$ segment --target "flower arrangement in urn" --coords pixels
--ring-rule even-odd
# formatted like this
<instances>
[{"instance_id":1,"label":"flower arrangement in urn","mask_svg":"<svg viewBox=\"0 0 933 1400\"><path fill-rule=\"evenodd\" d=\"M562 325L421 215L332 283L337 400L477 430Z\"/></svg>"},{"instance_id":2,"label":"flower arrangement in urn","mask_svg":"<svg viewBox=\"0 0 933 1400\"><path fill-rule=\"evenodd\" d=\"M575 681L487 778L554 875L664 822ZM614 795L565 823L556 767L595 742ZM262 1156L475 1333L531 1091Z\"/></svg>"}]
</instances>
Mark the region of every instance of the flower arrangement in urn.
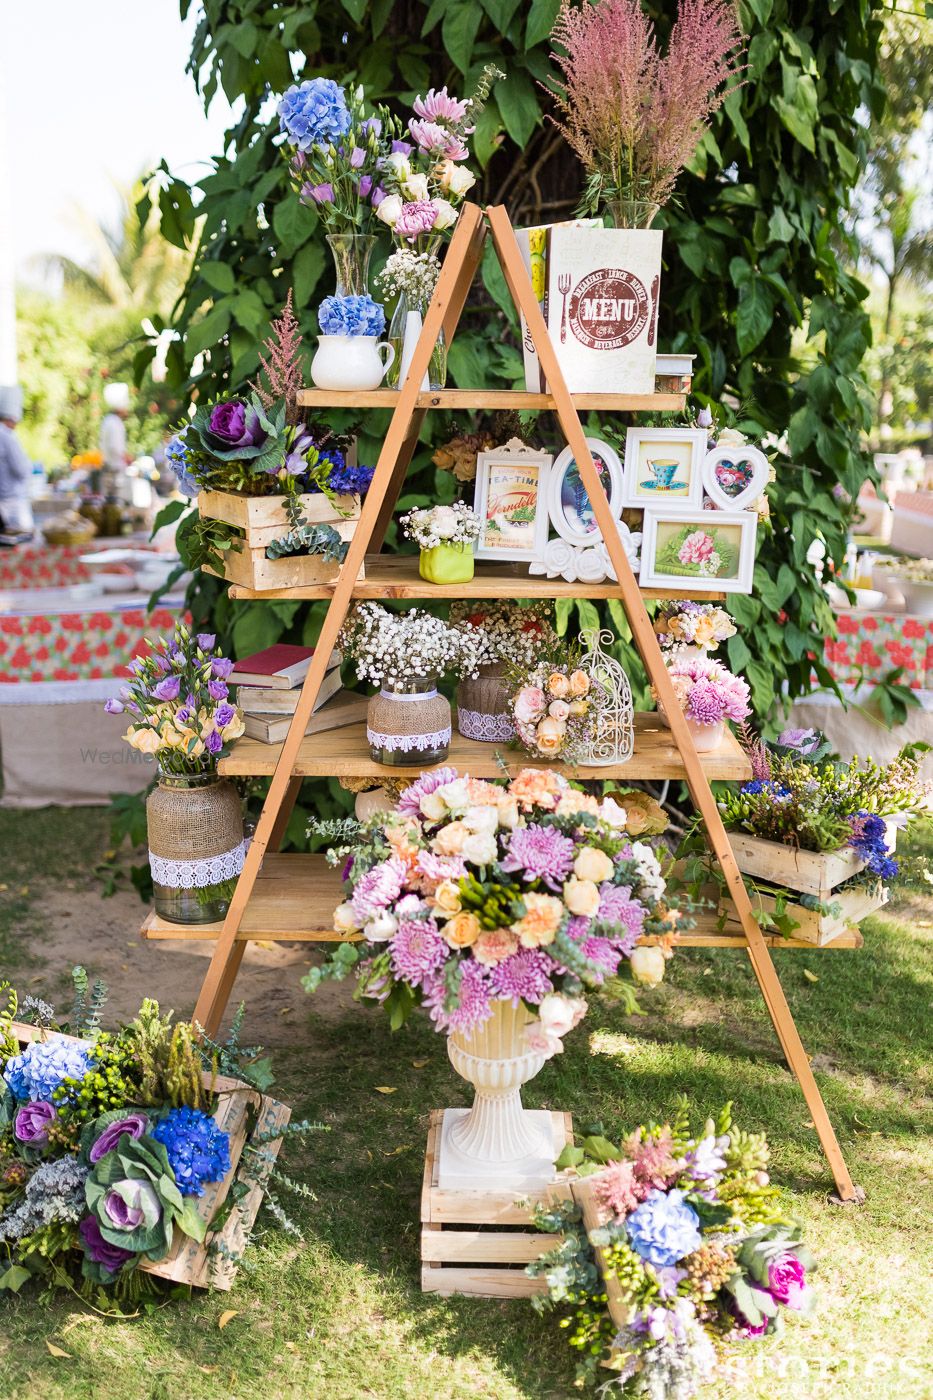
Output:
<instances>
[{"instance_id":1,"label":"flower arrangement in urn","mask_svg":"<svg viewBox=\"0 0 933 1400\"><path fill-rule=\"evenodd\" d=\"M270 1085L269 1062L237 1043L242 1007L226 1045L214 1044L191 1023L162 1015L156 1001L144 1000L135 1019L111 1032L99 1025L108 990L78 967L74 969L75 1002L69 1017L58 1020L53 1006L32 995L21 1000L5 985L0 1019L0 1237L7 1256L0 1271L0 1291L17 1292L33 1280L46 1288L62 1288L115 1313L158 1292L160 1273L175 1290L179 1280L228 1287L241 1253L255 1214L244 1197L264 1191L289 1114L280 1107L273 1132L266 1127L270 1100L254 1095L258 1125L243 1132L243 1095ZM186 1236L185 1257L192 1261L189 1273L179 1272L172 1249ZM282 1186L295 1185L276 1171Z\"/></svg>"},{"instance_id":2,"label":"flower arrangement in urn","mask_svg":"<svg viewBox=\"0 0 933 1400\"><path fill-rule=\"evenodd\" d=\"M457 718L459 731L464 737L483 742L510 742L515 739L515 728L510 706L511 689L506 680L507 670L516 666L530 671L539 656L559 645L553 622L553 606L549 603L534 603L524 606L517 603L477 601L456 601L451 605L450 623L473 637L478 645L478 676L461 680L457 693Z\"/></svg>"},{"instance_id":3,"label":"flower arrangement in urn","mask_svg":"<svg viewBox=\"0 0 933 1400\"><path fill-rule=\"evenodd\" d=\"M639 1127L618 1144L598 1130L577 1146L568 1145L558 1162L574 1192L571 1200L536 1209L536 1227L563 1236L563 1242L528 1266L526 1272L545 1281L548 1293L532 1300L538 1312L559 1310L567 1339L580 1356L580 1380L592 1384L610 1375L600 1393L688 1400L720 1370L722 1344L744 1342L778 1329L786 1312L808 1313L815 1301L809 1278L816 1264L798 1226L786 1216L768 1172L769 1150L765 1135L745 1132L733 1121L730 1104L694 1132L685 1099L672 1123Z\"/></svg>"},{"instance_id":4,"label":"flower arrangement in urn","mask_svg":"<svg viewBox=\"0 0 933 1400\"><path fill-rule=\"evenodd\" d=\"M704 654L693 656L675 653L666 665L677 697L698 751L706 751L716 748L721 741L727 720L740 724L751 712L749 687L744 680ZM669 722L659 701L659 715L664 723Z\"/></svg>"},{"instance_id":5,"label":"flower arrangement in urn","mask_svg":"<svg viewBox=\"0 0 933 1400\"><path fill-rule=\"evenodd\" d=\"M156 912L175 922L209 922L222 916L246 855L240 800L235 788L217 775L218 761L245 729L241 711L230 701L228 680L234 664L215 647L215 634L191 633L184 623L177 623L172 639L158 638L149 655L130 662L131 678L104 707L111 714L125 714L130 722L123 739L140 753L156 757L159 783L147 798L149 861L155 889Z\"/></svg>"},{"instance_id":6,"label":"flower arrangement in urn","mask_svg":"<svg viewBox=\"0 0 933 1400\"><path fill-rule=\"evenodd\" d=\"M472 545L478 536L481 522L476 512L462 501L456 501L452 504L414 509L401 517L400 522L405 537L414 541L420 549L419 572L421 577L432 583L447 584L469 581L474 575Z\"/></svg>"}]
</instances>

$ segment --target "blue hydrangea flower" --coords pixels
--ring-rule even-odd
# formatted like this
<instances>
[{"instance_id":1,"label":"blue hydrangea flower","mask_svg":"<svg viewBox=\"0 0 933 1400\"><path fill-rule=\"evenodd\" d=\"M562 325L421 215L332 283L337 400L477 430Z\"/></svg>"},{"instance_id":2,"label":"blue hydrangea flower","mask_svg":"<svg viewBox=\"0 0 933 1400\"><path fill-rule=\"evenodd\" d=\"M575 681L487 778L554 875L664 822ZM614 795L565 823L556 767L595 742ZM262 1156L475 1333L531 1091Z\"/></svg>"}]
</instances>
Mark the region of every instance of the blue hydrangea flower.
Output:
<instances>
[{"instance_id":1,"label":"blue hydrangea flower","mask_svg":"<svg viewBox=\"0 0 933 1400\"><path fill-rule=\"evenodd\" d=\"M316 144L336 143L349 130L351 119L344 91L334 80L318 77L287 88L278 106L280 128L288 137L290 144L305 153Z\"/></svg>"},{"instance_id":2,"label":"blue hydrangea flower","mask_svg":"<svg viewBox=\"0 0 933 1400\"><path fill-rule=\"evenodd\" d=\"M385 327L385 314L382 306L368 296L327 297L322 303L318 312L318 320L321 333L328 335L373 336L381 335Z\"/></svg>"},{"instance_id":3,"label":"blue hydrangea flower","mask_svg":"<svg viewBox=\"0 0 933 1400\"><path fill-rule=\"evenodd\" d=\"M186 1107L171 1109L151 1130L151 1135L164 1145L179 1189L183 1195L202 1195L205 1182L220 1181L230 1171L229 1135L217 1126L214 1120L199 1110Z\"/></svg>"},{"instance_id":4,"label":"blue hydrangea flower","mask_svg":"<svg viewBox=\"0 0 933 1400\"><path fill-rule=\"evenodd\" d=\"M193 499L198 495L200 488L190 471L190 464L184 432L174 435L165 448L165 459L177 479L179 492L188 499Z\"/></svg>"},{"instance_id":5,"label":"blue hydrangea flower","mask_svg":"<svg viewBox=\"0 0 933 1400\"><path fill-rule=\"evenodd\" d=\"M82 1080L90 1069L92 1061L86 1045L57 1038L44 1041L33 1041L23 1052L8 1060L3 1076L16 1101L37 1101L50 1102L56 1089L66 1079Z\"/></svg>"},{"instance_id":6,"label":"blue hydrangea flower","mask_svg":"<svg viewBox=\"0 0 933 1400\"><path fill-rule=\"evenodd\" d=\"M625 1226L633 1250L641 1257L657 1267L667 1267L673 1265L700 1246L701 1240L698 1215L692 1207L684 1202L684 1194L681 1190L662 1191L655 1188L626 1220Z\"/></svg>"}]
</instances>

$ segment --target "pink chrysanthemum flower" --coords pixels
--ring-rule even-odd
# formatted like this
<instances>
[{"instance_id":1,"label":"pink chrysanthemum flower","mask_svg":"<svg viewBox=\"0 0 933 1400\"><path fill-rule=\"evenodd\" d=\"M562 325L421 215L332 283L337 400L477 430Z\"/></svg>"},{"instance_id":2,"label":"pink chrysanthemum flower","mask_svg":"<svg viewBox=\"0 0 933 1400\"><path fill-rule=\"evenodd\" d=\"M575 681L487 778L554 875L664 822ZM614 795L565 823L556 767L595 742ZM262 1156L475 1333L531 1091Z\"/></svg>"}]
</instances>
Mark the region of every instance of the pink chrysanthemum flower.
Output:
<instances>
[{"instance_id":1,"label":"pink chrysanthemum flower","mask_svg":"<svg viewBox=\"0 0 933 1400\"><path fill-rule=\"evenodd\" d=\"M420 804L422 797L434 792L437 788L455 780L460 776L457 770L449 765L438 769L422 773L418 779L402 792L396 805L396 809L400 814L420 817Z\"/></svg>"},{"instance_id":2,"label":"pink chrysanthemum flower","mask_svg":"<svg viewBox=\"0 0 933 1400\"><path fill-rule=\"evenodd\" d=\"M553 968L553 962L546 954L537 949L521 949L489 971L493 996L512 1000L515 1005L520 1000L536 1005L553 989L550 980L550 973Z\"/></svg>"},{"instance_id":3,"label":"pink chrysanthemum flower","mask_svg":"<svg viewBox=\"0 0 933 1400\"><path fill-rule=\"evenodd\" d=\"M441 856L429 851L420 851L417 858L416 874L418 886L426 893L432 893L442 881L450 879L456 881L462 878L466 872L466 864L460 856Z\"/></svg>"},{"instance_id":4,"label":"pink chrysanthemum flower","mask_svg":"<svg viewBox=\"0 0 933 1400\"><path fill-rule=\"evenodd\" d=\"M444 977L436 973L426 978L423 984L424 1004L428 1010L431 1018L439 1030L471 1032L492 1017L490 971L472 959L465 959L462 963L462 974L459 987L458 1006L449 1012L444 1009L447 991Z\"/></svg>"},{"instance_id":5,"label":"pink chrysanthemum flower","mask_svg":"<svg viewBox=\"0 0 933 1400\"><path fill-rule=\"evenodd\" d=\"M508 854L502 865L503 870L511 872L522 871L524 878L529 881L540 879L552 890L559 890L572 869L575 850L573 841L554 827L543 827L535 824L513 830L509 841Z\"/></svg>"},{"instance_id":6,"label":"pink chrysanthemum flower","mask_svg":"<svg viewBox=\"0 0 933 1400\"><path fill-rule=\"evenodd\" d=\"M614 941L601 936L593 936L581 941L580 950L594 967L600 969L604 978L611 976L617 971L622 955ZM595 972L590 975L595 976Z\"/></svg>"},{"instance_id":7,"label":"pink chrysanthemum flower","mask_svg":"<svg viewBox=\"0 0 933 1400\"><path fill-rule=\"evenodd\" d=\"M402 861L394 856L369 870L363 875L353 891L350 901L356 923L360 928L386 909L397 900L402 890L406 875L406 867Z\"/></svg>"},{"instance_id":8,"label":"pink chrysanthemum flower","mask_svg":"<svg viewBox=\"0 0 933 1400\"><path fill-rule=\"evenodd\" d=\"M419 920L409 919L401 922L391 942L390 954L392 966L396 976L414 986L420 986L428 975L438 970L443 964L449 952L447 944L440 936L433 920Z\"/></svg>"},{"instance_id":9,"label":"pink chrysanthemum flower","mask_svg":"<svg viewBox=\"0 0 933 1400\"><path fill-rule=\"evenodd\" d=\"M685 710L687 717L702 725L714 725L723 719L725 708L725 697L723 692L707 679L699 679L689 693Z\"/></svg>"},{"instance_id":10,"label":"pink chrysanthemum flower","mask_svg":"<svg viewBox=\"0 0 933 1400\"><path fill-rule=\"evenodd\" d=\"M471 104L468 100L459 100L448 94L446 85L439 90L429 89L424 96L416 98L412 105L417 116L429 121L446 121L452 123L458 123L464 118Z\"/></svg>"}]
</instances>

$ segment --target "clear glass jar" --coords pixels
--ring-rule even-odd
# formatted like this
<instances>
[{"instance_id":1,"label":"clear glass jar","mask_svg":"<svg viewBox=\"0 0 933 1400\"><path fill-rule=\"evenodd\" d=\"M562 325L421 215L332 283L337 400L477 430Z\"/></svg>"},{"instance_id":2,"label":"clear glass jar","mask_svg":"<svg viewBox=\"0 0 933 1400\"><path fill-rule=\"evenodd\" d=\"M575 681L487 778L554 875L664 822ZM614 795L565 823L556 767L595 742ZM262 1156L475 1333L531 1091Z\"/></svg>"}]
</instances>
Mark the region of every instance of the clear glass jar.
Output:
<instances>
[{"instance_id":1,"label":"clear glass jar","mask_svg":"<svg viewBox=\"0 0 933 1400\"><path fill-rule=\"evenodd\" d=\"M215 773L183 774L160 772L156 786L146 803L150 867L153 877L155 913L160 917L179 924L202 924L221 921L229 906L231 894L242 865L245 848L242 817L242 805L235 786Z\"/></svg>"},{"instance_id":2,"label":"clear glass jar","mask_svg":"<svg viewBox=\"0 0 933 1400\"><path fill-rule=\"evenodd\" d=\"M629 229L649 229L660 207L657 203L643 200L620 199L607 201L607 208L614 227Z\"/></svg>"},{"instance_id":3,"label":"clear glass jar","mask_svg":"<svg viewBox=\"0 0 933 1400\"><path fill-rule=\"evenodd\" d=\"M369 265L376 242L376 235L352 233L333 233L325 236L331 250L335 265L336 283L335 296L364 295L368 294Z\"/></svg>"},{"instance_id":4,"label":"clear glass jar","mask_svg":"<svg viewBox=\"0 0 933 1400\"><path fill-rule=\"evenodd\" d=\"M400 388L406 378L424 322L429 302L412 302L406 292L402 291L399 295L390 323L387 339L395 351L395 356L386 376L386 387ZM430 389L442 389L446 386L447 368L447 347L444 333L442 328L432 350L427 376Z\"/></svg>"}]
</instances>

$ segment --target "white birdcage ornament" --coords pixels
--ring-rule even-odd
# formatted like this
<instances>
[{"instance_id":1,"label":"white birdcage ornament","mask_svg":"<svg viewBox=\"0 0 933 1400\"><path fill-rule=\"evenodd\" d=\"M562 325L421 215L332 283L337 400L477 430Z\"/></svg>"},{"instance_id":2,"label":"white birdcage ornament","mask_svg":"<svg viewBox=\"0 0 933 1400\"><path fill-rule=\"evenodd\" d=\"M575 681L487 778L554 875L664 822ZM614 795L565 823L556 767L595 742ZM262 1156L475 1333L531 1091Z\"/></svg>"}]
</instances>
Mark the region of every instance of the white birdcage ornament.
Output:
<instances>
[{"instance_id":1,"label":"white birdcage ornament","mask_svg":"<svg viewBox=\"0 0 933 1400\"><path fill-rule=\"evenodd\" d=\"M584 766L603 766L627 762L632 757L634 749L634 710L630 682L622 666L603 649L614 642L612 630L595 627L581 631L579 640L585 651L579 665L591 681L591 694L596 711L595 733L581 762Z\"/></svg>"}]
</instances>

